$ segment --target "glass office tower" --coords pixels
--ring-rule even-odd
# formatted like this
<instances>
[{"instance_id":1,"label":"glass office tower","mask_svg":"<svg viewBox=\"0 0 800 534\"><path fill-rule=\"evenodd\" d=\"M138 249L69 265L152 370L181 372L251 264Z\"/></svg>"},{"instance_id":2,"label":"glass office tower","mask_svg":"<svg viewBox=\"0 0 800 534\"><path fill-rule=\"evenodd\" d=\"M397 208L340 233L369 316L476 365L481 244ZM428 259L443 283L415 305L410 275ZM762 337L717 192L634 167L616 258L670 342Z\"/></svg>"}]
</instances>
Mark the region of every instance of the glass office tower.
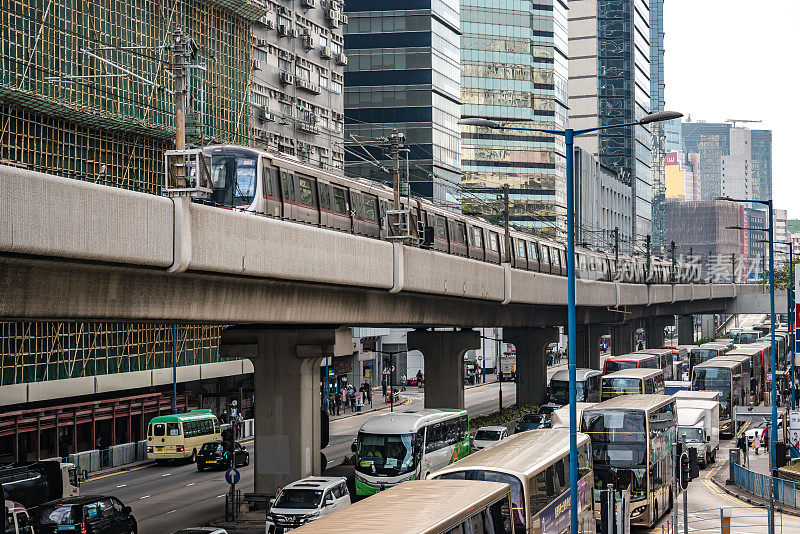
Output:
<instances>
[{"instance_id":1,"label":"glass office tower","mask_svg":"<svg viewBox=\"0 0 800 534\"><path fill-rule=\"evenodd\" d=\"M347 55L347 66L345 70L345 143L351 144L347 149L363 154L363 148L352 143L352 134L384 165L389 165L387 153L378 147L394 128L405 134L410 149L408 166L412 192L431 198L440 204L460 209L460 130L457 122L460 117L460 55L459 0L348 0L344 6L349 21L345 29L345 51ZM388 174L348 153L346 157L346 174L386 181L391 180Z\"/></svg>"},{"instance_id":2,"label":"glass office tower","mask_svg":"<svg viewBox=\"0 0 800 534\"><path fill-rule=\"evenodd\" d=\"M650 0L597 0L598 11L599 123L605 125L636 121L649 112L651 83L650 78L650 43L649 14ZM652 207L651 148L651 134L648 127L638 126L632 128L619 128L600 131L600 161L602 165L618 170L633 188L635 217L634 232L639 246L644 244L643 238L651 232Z\"/></svg>"},{"instance_id":3,"label":"glass office tower","mask_svg":"<svg viewBox=\"0 0 800 534\"><path fill-rule=\"evenodd\" d=\"M486 117L507 125L559 129L566 127L568 94L567 8L565 2L554 0L461 0L461 87L462 115L469 117ZM463 183L471 194L463 199L465 209L478 211L491 218L497 216L503 184L509 184L510 220L517 227L554 236L562 234L565 227L565 160L563 138L535 132L490 130L482 127L461 126Z\"/></svg>"},{"instance_id":4,"label":"glass office tower","mask_svg":"<svg viewBox=\"0 0 800 534\"><path fill-rule=\"evenodd\" d=\"M654 250L658 252L663 252L663 247L667 245L665 235L665 163L666 123L655 123L650 126L652 135L651 158L652 200L652 238ZM653 113L665 110L664 45L664 29L663 14L664 0L650 0L650 112Z\"/></svg>"}]
</instances>

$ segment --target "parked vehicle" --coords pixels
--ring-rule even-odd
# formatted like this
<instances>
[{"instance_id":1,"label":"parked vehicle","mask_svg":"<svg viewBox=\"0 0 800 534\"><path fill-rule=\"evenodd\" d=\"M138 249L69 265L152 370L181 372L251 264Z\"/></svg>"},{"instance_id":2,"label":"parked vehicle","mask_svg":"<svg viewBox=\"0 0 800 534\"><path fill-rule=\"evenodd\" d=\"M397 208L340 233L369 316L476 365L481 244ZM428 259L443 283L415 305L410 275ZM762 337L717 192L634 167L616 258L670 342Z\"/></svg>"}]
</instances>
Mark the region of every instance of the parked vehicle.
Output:
<instances>
[{"instance_id":1,"label":"parked vehicle","mask_svg":"<svg viewBox=\"0 0 800 534\"><path fill-rule=\"evenodd\" d=\"M528 430L543 429L549 428L550 418L547 414L533 413L529 413L522 416L516 425L515 430L516 433L523 432Z\"/></svg>"},{"instance_id":2,"label":"parked vehicle","mask_svg":"<svg viewBox=\"0 0 800 534\"><path fill-rule=\"evenodd\" d=\"M5 499L17 502L28 509L32 509L42 503L56 499L77 496L79 492L79 483L74 463L60 463L57 459L37 462L13 464L0 466L0 486L5 495Z\"/></svg>"},{"instance_id":3,"label":"parked vehicle","mask_svg":"<svg viewBox=\"0 0 800 534\"><path fill-rule=\"evenodd\" d=\"M6 534L34 534L34 530L33 523L25 507L16 501L6 500L4 502L3 525L3 532Z\"/></svg>"},{"instance_id":4,"label":"parked vehicle","mask_svg":"<svg viewBox=\"0 0 800 534\"><path fill-rule=\"evenodd\" d=\"M478 429L473 439L472 444L473 451L481 450L498 442L508 437L508 429L504 426L486 426Z\"/></svg>"},{"instance_id":5,"label":"parked vehicle","mask_svg":"<svg viewBox=\"0 0 800 534\"><path fill-rule=\"evenodd\" d=\"M694 398L688 398L676 397L676 406L678 417L678 440L685 442L688 447L696 449L699 463L704 467L714 462L719 448L719 410L720 406L718 401L701 400Z\"/></svg>"},{"instance_id":6,"label":"parked vehicle","mask_svg":"<svg viewBox=\"0 0 800 534\"><path fill-rule=\"evenodd\" d=\"M292 483L284 487L278 494L267 515L266 530L268 534L282 534L287 531L301 526L320 517L330 514L352 504L345 477L309 477Z\"/></svg>"},{"instance_id":7,"label":"parked vehicle","mask_svg":"<svg viewBox=\"0 0 800 534\"><path fill-rule=\"evenodd\" d=\"M215 440L204 443L198 452L196 462L198 471L202 471L208 468L226 468L233 467L233 458L226 458L223 447L222 441ZM249 465L249 451L241 443L235 442L235 449L236 467L245 466Z\"/></svg>"},{"instance_id":8,"label":"parked vehicle","mask_svg":"<svg viewBox=\"0 0 800 534\"><path fill-rule=\"evenodd\" d=\"M37 534L61 534L65 532L73 532L77 534L137 534L137 523L131 512L131 508L112 496L88 495L51 501L40 505L34 513L34 521Z\"/></svg>"}]
</instances>

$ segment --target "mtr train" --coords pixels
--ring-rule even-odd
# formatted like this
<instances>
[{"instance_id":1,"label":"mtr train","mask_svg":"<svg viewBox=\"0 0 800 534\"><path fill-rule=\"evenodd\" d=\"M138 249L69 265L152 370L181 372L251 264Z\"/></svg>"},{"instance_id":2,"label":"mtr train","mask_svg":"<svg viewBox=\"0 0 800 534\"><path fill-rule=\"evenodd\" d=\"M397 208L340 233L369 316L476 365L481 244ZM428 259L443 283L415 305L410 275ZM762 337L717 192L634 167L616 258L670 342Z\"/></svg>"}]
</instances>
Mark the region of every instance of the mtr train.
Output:
<instances>
[{"instance_id":1,"label":"mtr train","mask_svg":"<svg viewBox=\"0 0 800 534\"><path fill-rule=\"evenodd\" d=\"M213 191L209 204L383 240L387 237L386 212L393 207L393 189L379 183L337 175L303 163L292 156L247 147L228 145L217 145L204 148L204 153L211 156ZM515 268L566 276L566 246L553 240L511 230L511 251L506 250L503 228L492 224L479 217L468 216L439 207L427 200L416 197L404 198L402 208L412 210L420 222L421 246L445 253L498 264L508 262ZM584 248L576 248L576 276L583 279L640 283L692 282L697 275L688 263L676 263L674 277L672 261L652 258L649 275L645 258L620 255L617 261L613 255Z\"/></svg>"}]
</instances>

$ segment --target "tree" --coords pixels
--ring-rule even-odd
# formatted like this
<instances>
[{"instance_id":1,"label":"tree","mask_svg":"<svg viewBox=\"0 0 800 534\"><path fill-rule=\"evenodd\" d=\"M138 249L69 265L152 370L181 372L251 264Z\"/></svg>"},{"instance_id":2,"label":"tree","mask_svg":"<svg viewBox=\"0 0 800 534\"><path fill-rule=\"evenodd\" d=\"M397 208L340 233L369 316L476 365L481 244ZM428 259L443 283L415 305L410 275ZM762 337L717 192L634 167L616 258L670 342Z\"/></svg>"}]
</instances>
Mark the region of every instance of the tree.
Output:
<instances>
[{"instance_id":1,"label":"tree","mask_svg":"<svg viewBox=\"0 0 800 534\"><path fill-rule=\"evenodd\" d=\"M793 282L790 278L789 265L788 261L775 270L775 289L786 290ZM764 275L760 283L765 285L769 285L769 270L764 271ZM794 259L793 261L794 265L793 270L795 274L798 268L797 264L800 263L800 260Z\"/></svg>"}]
</instances>

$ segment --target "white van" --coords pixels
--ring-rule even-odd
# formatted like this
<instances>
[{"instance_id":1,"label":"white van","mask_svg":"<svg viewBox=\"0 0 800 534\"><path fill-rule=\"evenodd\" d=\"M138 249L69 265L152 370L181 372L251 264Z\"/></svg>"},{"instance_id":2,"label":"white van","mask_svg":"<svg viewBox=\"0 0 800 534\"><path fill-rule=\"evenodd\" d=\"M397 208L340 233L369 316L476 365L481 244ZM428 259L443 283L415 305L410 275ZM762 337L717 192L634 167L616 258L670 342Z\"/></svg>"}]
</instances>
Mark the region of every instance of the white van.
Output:
<instances>
[{"instance_id":1,"label":"white van","mask_svg":"<svg viewBox=\"0 0 800 534\"><path fill-rule=\"evenodd\" d=\"M284 487L279 493L267 514L266 530L267 534L280 534L299 527L322 516L332 513L351 504L346 478L342 477L310 477L292 483Z\"/></svg>"}]
</instances>

